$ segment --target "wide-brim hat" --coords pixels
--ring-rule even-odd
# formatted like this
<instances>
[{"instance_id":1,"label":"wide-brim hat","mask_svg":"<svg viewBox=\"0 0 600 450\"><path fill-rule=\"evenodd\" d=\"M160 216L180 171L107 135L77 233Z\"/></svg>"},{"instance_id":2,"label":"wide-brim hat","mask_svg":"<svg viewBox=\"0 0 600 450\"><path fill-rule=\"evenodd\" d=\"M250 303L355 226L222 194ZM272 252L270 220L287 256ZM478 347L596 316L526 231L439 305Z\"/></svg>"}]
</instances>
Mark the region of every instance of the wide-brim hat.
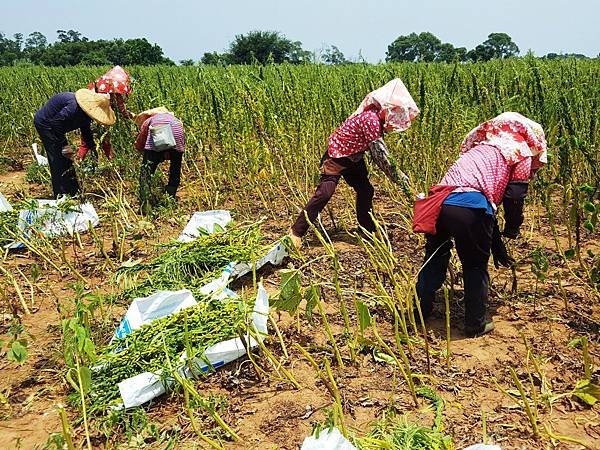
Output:
<instances>
[{"instance_id":1,"label":"wide-brim hat","mask_svg":"<svg viewBox=\"0 0 600 450\"><path fill-rule=\"evenodd\" d=\"M157 114L161 114L165 113L172 114L166 107L162 106L150 109L146 110L136 115L133 120L136 125L141 128L144 122L149 118Z\"/></svg>"},{"instance_id":2,"label":"wide-brim hat","mask_svg":"<svg viewBox=\"0 0 600 450\"><path fill-rule=\"evenodd\" d=\"M100 94L88 89L80 89L74 93L79 106L83 109L85 113L95 121L103 125L109 126L114 124L116 120L115 114L110 105L110 96L107 94Z\"/></svg>"}]
</instances>

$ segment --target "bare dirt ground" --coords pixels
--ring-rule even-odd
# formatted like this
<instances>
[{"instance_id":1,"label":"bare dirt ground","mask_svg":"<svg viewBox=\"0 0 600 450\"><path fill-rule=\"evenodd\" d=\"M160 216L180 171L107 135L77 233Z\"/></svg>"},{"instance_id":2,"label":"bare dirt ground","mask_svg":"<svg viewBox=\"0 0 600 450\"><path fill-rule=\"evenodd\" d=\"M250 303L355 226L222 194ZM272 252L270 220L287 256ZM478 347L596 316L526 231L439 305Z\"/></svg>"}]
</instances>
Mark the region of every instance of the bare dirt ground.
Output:
<instances>
[{"instance_id":1,"label":"bare dirt ground","mask_svg":"<svg viewBox=\"0 0 600 450\"><path fill-rule=\"evenodd\" d=\"M600 448L600 406L588 407L568 394L584 374L582 350L568 345L575 337L588 336L594 368L593 381L600 382L600 301L597 293L583 282L583 274L575 260L568 265L551 257L548 279L537 283L531 269L530 252L539 245L552 254L556 253L548 223L542 217L533 234L527 232L513 250L519 256L517 293L510 294L511 274L507 269L491 270L492 288L490 307L497 330L477 339L466 339L462 332L462 283L455 283L456 294L451 306L452 333L450 369L446 367L443 301L427 326L431 353L431 374L428 370L424 351L416 349L410 363L422 382L434 388L445 400L444 431L453 438L457 448L482 441L482 413L486 417L488 437L504 449L545 448ZM66 404L70 387L65 380L61 346L61 312L69 308L73 294L68 285L78 280L69 270L61 276L47 264L25 251L8 254L2 264L13 272L32 314L23 314L14 286L3 279L0 330L5 341L13 313L18 315L29 337L28 360L20 366L0 358L0 449L44 448L50 434L61 430L56 408ZM319 317L310 324L302 313L298 322L286 313L274 314L290 356L286 358L276 338L268 345L302 387L294 390L290 385L259 374L246 359L224 367L201 383L201 393L223 399L222 416L241 436L241 442L225 444L228 449L297 449L316 423L325 421L332 398L310 365L291 344L300 343L318 360L333 355ZM372 348L365 348L353 363L344 351L344 368L333 365L334 375L342 396L346 426L352 432L362 436L389 407L424 425L431 425L432 413L424 402L415 408L404 380L391 365L375 360ZM180 393L172 393L146 407L147 418L128 430L113 430L109 438L100 430L92 430L94 448L202 448L190 425ZM500 390L516 391L508 368L513 367L524 384L528 383L527 350L523 336L540 363L544 380L535 372L531 379L538 389L544 384L546 397L540 400L538 423L556 436L566 436L580 443L534 438L524 410ZM342 276L343 287L351 289L357 279L361 289L369 290L364 271L369 262L355 238L325 222L345 271ZM87 281L87 290L110 290L110 271L89 235L84 235L77 256L69 249L68 256ZM140 241L126 240L126 255L139 257L149 253L152 243L176 236L192 212L185 189L177 214L154 225L161 228ZM417 272L422 256L422 247L417 237L400 226L390 226L389 234L395 253ZM48 187L25 183L23 170L0 175L0 192L13 199L24 191L39 198L48 194ZM333 290L324 288L322 297L338 343L343 340L343 322ZM371 310L385 339L393 343L389 314L383 307L375 306ZM287 212L278 212L265 231L273 239L285 232L290 218ZM392 205L378 192L375 204L384 221L396 222ZM117 323L125 305L107 309L105 337ZM309 237L303 254L310 259L325 253L315 237ZM34 263L43 268L42 275L32 288L17 273L17 268L30 277ZM332 209L346 217L348 192L343 189L336 196ZM267 289L275 291L280 283L277 269L262 272ZM69 421L77 424L77 442L83 443L78 410L68 406ZM331 263L323 258L311 267L329 278ZM110 226L104 221L97 233L105 237L110 257ZM597 246L599 235L586 235L583 248ZM256 210L235 211L245 218L261 212L258 200ZM350 297L347 301L351 323L357 322ZM203 431L209 433L214 424L202 417ZM289 259L285 264L297 267L302 263ZM559 231L563 237L567 229L560 224ZM259 363L272 373L264 359ZM308 271L303 282L310 282Z\"/></svg>"}]
</instances>

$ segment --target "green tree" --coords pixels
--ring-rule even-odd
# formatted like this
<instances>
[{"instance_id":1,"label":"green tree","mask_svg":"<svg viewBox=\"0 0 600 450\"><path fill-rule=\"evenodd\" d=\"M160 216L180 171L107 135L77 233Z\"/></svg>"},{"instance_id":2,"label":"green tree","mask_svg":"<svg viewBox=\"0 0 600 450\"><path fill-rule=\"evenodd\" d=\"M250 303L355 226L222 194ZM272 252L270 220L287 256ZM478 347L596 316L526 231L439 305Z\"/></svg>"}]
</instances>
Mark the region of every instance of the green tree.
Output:
<instances>
[{"instance_id":1,"label":"green tree","mask_svg":"<svg viewBox=\"0 0 600 450\"><path fill-rule=\"evenodd\" d=\"M348 63L348 61L336 45L332 45L326 48L325 48L321 56L322 61L327 64L336 65L344 64Z\"/></svg>"},{"instance_id":2,"label":"green tree","mask_svg":"<svg viewBox=\"0 0 600 450\"><path fill-rule=\"evenodd\" d=\"M301 42L297 41L293 42L275 31L252 31L244 35L237 35L234 40L230 45L228 56L228 60L234 64L250 64L256 62L263 64L272 62L277 63L289 62L292 63L299 63L309 60L310 53L302 49Z\"/></svg>"},{"instance_id":3,"label":"green tree","mask_svg":"<svg viewBox=\"0 0 600 450\"><path fill-rule=\"evenodd\" d=\"M12 65L21 58L22 54L19 39L19 34L15 35L15 40L6 37L3 33L0 33L0 66L8 66ZM21 39L22 41L22 34Z\"/></svg>"},{"instance_id":4,"label":"green tree","mask_svg":"<svg viewBox=\"0 0 600 450\"><path fill-rule=\"evenodd\" d=\"M69 31L61 30L57 30L58 40L63 43L70 42L87 42L88 38L84 36L79 32L74 30L67 30Z\"/></svg>"},{"instance_id":5,"label":"green tree","mask_svg":"<svg viewBox=\"0 0 600 450\"><path fill-rule=\"evenodd\" d=\"M451 62L457 59L463 61L466 56L466 49L462 48L456 49L451 43L444 43L437 37L429 32L423 32L419 34L413 33L404 36L400 36L388 46L388 50L386 54L386 61L390 62L399 61L407 61L416 62L420 61L427 62Z\"/></svg>"},{"instance_id":6,"label":"green tree","mask_svg":"<svg viewBox=\"0 0 600 450\"><path fill-rule=\"evenodd\" d=\"M229 60L229 55L225 53L224 54L220 54L216 52L205 52L200 61L202 64L209 65L224 65L228 64Z\"/></svg>"},{"instance_id":7,"label":"green tree","mask_svg":"<svg viewBox=\"0 0 600 450\"><path fill-rule=\"evenodd\" d=\"M40 32L36 31L29 34L28 38L26 39L24 48L23 52L26 59L35 64L39 63L41 59L42 54L46 49L48 45L47 37Z\"/></svg>"},{"instance_id":8,"label":"green tree","mask_svg":"<svg viewBox=\"0 0 600 450\"><path fill-rule=\"evenodd\" d=\"M488 37L488 39L474 49L468 52L468 59L475 61L488 61L492 59L503 59L518 56L520 50L509 35L505 33L491 33Z\"/></svg>"},{"instance_id":9,"label":"green tree","mask_svg":"<svg viewBox=\"0 0 600 450\"><path fill-rule=\"evenodd\" d=\"M193 66L194 64L194 60L192 59L183 59L185 60L180 60L179 63L182 66Z\"/></svg>"}]
</instances>

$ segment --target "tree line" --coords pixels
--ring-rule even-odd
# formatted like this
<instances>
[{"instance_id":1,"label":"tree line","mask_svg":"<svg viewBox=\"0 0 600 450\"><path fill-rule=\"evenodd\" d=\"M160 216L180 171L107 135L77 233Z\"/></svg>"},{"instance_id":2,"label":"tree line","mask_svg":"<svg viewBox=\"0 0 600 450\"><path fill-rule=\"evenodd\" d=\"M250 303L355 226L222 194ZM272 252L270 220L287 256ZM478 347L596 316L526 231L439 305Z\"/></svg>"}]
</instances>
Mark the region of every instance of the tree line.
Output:
<instances>
[{"instance_id":1,"label":"tree line","mask_svg":"<svg viewBox=\"0 0 600 450\"><path fill-rule=\"evenodd\" d=\"M26 39L21 33L15 34L11 39L0 33L0 66L8 66L18 64L30 64L50 66L99 65L149 65L168 64L173 66L174 62L164 56L162 48L158 45L148 42L145 38L101 40L91 40L74 30L57 30L57 40L53 43L49 43L45 35L37 31L29 34Z\"/></svg>"},{"instance_id":2,"label":"tree line","mask_svg":"<svg viewBox=\"0 0 600 450\"><path fill-rule=\"evenodd\" d=\"M74 30L57 30L57 40L51 44L41 32L33 32L26 38L18 32L11 39L0 32L0 67L18 64L30 64L52 66L94 65L156 65L161 64L174 65L173 61L165 57L161 47L142 38L131 39L91 40ZM312 63L321 63L335 65L364 61L360 56L352 62L334 44L315 52L305 50L300 41L293 41L276 31L252 31L245 34L236 35L225 52L206 52L198 62L190 59L178 61L182 65L206 64L211 65L289 63L293 64ZM491 33L486 40L471 50L443 42L429 31L400 36L388 45L385 60L389 62L449 62L485 61L517 57L520 52L519 47L507 33ZM586 55L549 53L543 58L556 59L570 57L586 59Z\"/></svg>"}]
</instances>

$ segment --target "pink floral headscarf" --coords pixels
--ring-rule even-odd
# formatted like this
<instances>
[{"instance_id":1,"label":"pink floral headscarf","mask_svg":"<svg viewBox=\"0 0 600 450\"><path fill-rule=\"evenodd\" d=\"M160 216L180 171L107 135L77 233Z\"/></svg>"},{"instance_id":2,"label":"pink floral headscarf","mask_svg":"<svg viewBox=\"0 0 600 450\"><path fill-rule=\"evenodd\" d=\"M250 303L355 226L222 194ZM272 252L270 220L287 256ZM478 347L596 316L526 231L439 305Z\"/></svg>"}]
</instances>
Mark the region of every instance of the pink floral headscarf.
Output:
<instances>
[{"instance_id":1,"label":"pink floral headscarf","mask_svg":"<svg viewBox=\"0 0 600 450\"><path fill-rule=\"evenodd\" d=\"M98 93L106 93L111 94L111 93L128 95L132 92L130 75L120 66L114 66L113 68L103 75L95 82L95 86Z\"/></svg>"},{"instance_id":2,"label":"pink floral headscarf","mask_svg":"<svg viewBox=\"0 0 600 450\"><path fill-rule=\"evenodd\" d=\"M412 121L420 112L412 97L403 83L400 79L397 78L392 80L380 88L368 94L353 115L359 114L374 106L380 109L380 116L384 121L384 130L394 132L402 132L409 128Z\"/></svg>"},{"instance_id":3,"label":"pink floral headscarf","mask_svg":"<svg viewBox=\"0 0 600 450\"><path fill-rule=\"evenodd\" d=\"M506 112L481 124L468 134L461 145L461 153L465 153L475 146L482 144L490 145L498 148L509 164L516 164L528 157L532 157L532 169L536 169L547 163L547 145L544 132L541 125L516 112Z\"/></svg>"}]
</instances>

